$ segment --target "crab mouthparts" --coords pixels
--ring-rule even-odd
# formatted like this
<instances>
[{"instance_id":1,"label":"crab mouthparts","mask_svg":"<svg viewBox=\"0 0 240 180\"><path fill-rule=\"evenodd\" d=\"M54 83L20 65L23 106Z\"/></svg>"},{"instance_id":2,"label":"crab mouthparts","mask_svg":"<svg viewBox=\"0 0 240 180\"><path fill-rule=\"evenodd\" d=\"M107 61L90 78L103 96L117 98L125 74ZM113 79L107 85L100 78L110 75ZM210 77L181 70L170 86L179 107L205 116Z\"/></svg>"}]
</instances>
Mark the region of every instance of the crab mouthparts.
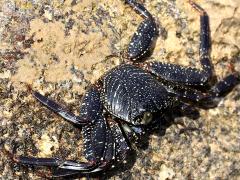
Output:
<instances>
[{"instance_id":1,"label":"crab mouthparts","mask_svg":"<svg viewBox=\"0 0 240 180\"><path fill-rule=\"evenodd\" d=\"M144 112L144 113L141 119L140 123L145 125L150 123L151 122L153 117L151 112Z\"/></svg>"}]
</instances>

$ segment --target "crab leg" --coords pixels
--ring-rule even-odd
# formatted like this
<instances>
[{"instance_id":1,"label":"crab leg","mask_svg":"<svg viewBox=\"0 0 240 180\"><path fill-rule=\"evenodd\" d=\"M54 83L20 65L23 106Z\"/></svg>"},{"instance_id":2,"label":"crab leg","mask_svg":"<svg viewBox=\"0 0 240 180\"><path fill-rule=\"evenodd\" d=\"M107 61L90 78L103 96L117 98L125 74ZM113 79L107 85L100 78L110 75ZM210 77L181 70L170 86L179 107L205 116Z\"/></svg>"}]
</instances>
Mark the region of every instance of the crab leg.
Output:
<instances>
[{"instance_id":1,"label":"crab leg","mask_svg":"<svg viewBox=\"0 0 240 180\"><path fill-rule=\"evenodd\" d=\"M125 2L131 6L137 13L144 17L145 21L141 22L137 30L134 34L132 38L128 47L128 51L127 54L128 58L132 60L133 61L138 61L143 59L148 56L148 55L152 50L155 45L156 38L158 34L157 26L152 16L144 6L134 0L126 0Z\"/></svg>"},{"instance_id":2,"label":"crab leg","mask_svg":"<svg viewBox=\"0 0 240 180\"><path fill-rule=\"evenodd\" d=\"M121 125L119 123L113 122L109 122L109 126L111 127L112 133L114 137L116 148L115 152L116 156L116 161L120 161L123 162L127 160L127 157L129 153L132 149L131 149L130 145L127 140L127 137L125 137L124 133L121 129Z\"/></svg>"},{"instance_id":3,"label":"crab leg","mask_svg":"<svg viewBox=\"0 0 240 180\"><path fill-rule=\"evenodd\" d=\"M28 165L41 166L56 167L66 169L82 171L88 171L92 170L96 166L95 164L87 163L79 163L72 161L67 161L61 160L54 158L41 158L27 157L21 156L19 157L14 159L15 161L19 163Z\"/></svg>"},{"instance_id":4,"label":"crab leg","mask_svg":"<svg viewBox=\"0 0 240 180\"><path fill-rule=\"evenodd\" d=\"M212 75L212 65L210 61L210 51L211 47L210 40L210 31L209 22L209 18L205 10L202 8L197 4L191 0L189 0L189 3L193 8L195 10L200 14L200 44L199 51L200 61L202 65L204 71L206 71L209 75L210 78Z\"/></svg>"},{"instance_id":5,"label":"crab leg","mask_svg":"<svg viewBox=\"0 0 240 180\"><path fill-rule=\"evenodd\" d=\"M84 153L86 158L89 162L78 162L66 160L61 160L53 158L45 158L25 157L21 156L13 159L17 162L21 164L37 166L46 166L54 168L53 175L55 177L61 177L73 175L78 174L89 174L97 172L102 171L111 165L112 161L114 161L116 155L115 148L115 143L113 138L113 134L103 114L103 106L100 99L100 91L96 86L92 85L87 91L83 98L82 105L80 109L80 119L89 119L87 124L82 125L82 132L84 139ZM62 108L54 102L50 100L38 93L34 91L34 96L39 99L42 103L47 105L51 109L58 113L58 110Z\"/></svg>"},{"instance_id":6,"label":"crab leg","mask_svg":"<svg viewBox=\"0 0 240 180\"><path fill-rule=\"evenodd\" d=\"M69 160L63 161L65 160L61 160L54 158L43 158L25 157L19 156L21 157L15 158L14 156L14 160L18 163L27 165L40 166L45 166L49 167L54 168L51 177L65 177L80 174L90 174L102 171L109 165L110 161L115 159L115 147L110 145L111 141L113 141L113 139L109 138L105 145L103 144L104 149L103 152L101 159L96 160L100 157L95 157L95 161L87 162L77 162ZM98 149L99 148L94 149L100 151L101 153L103 151ZM111 133L110 136L111 138Z\"/></svg>"},{"instance_id":7,"label":"crab leg","mask_svg":"<svg viewBox=\"0 0 240 180\"><path fill-rule=\"evenodd\" d=\"M210 93L211 94L215 97L219 97L224 95L232 90L236 85L240 83L240 74L234 73L235 74L231 74L227 76L222 80L218 82L211 88Z\"/></svg>"},{"instance_id":8,"label":"crab leg","mask_svg":"<svg viewBox=\"0 0 240 180\"><path fill-rule=\"evenodd\" d=\"M209 92L205 93L201 93L203 92L187 87L185 87L169 86L168 91L169 92L173 94L173 96L175 96L183 100L188 102L192 102L199 103L201 106L206 107L215 107L219 100L218 97L220 97L231 91L236 85L240 83L240 77L236 76L235 74L231 74L223 79L224 80L220 81L211 88Z\"/></svg>"},{"instance_id":9,"label":"crab leg","mask_svg":"<svg viewBox=\"0 0 240 180\"><path fill-rule=\"evenodd\" d=\"M25 157L21 157L20 155L20 157L13 159L18 163L27 165L40 166L45 166L53 168L55 168L52 176L55 177L59 177L68 176L76 174L80 174L91 173L101 171L103 170L98 164L94 163L84 162L80 162L70 161L66 160L66 161L53 158L43 158Z\"/></svg>"},{"instance_id":10,"label":"crab leg","mask_svg":"<svg viewBox=\"0 0 240 180\"><path fill-rule=\"evenodd\" d=\"M213 74L212 69L213 71L212 65L210 61L210 47L211 49L210 40L210 35L209 18L206 12L198 5L192 1L190 0L189 2L192 7L200 13L200 46L199 51L200 61L202 68L202 70L201 70L194 68L186 68L183 66L172 64L167 64L159 62L154 62L146 63L145 68L145 69L159 77L161 79L168 81L172 81L172 82L186 85L195 86L202 86L207 84L211 79Z\"/></svg>"},{"instance_id":11,"label":"crab leg","mask_svg":"<svg viewBox=\"0 0 240 180\"><path fill-rule=\"evenodd\" d=\"M125 0L125 2L131 6L136 12L142 16L147 19L147 18L151 19L152 17L152 16L146 8L141 4L136 2L136 0Z\"/></svg>"},{"instance_id":12,"label":"crab leg","mask_svg":"<svg viewBox=\"0 0 240 180\"><path fill-rule=\"evenodd\" d=\"M51 100L39 93L35 91L32 92L32 93L35 98L47 107L62 117L66 120L73 123L77 125L82 125L88 123L87 121L83 119L64 109L58 104L52 100Z\"/></svg>"},{"instance_id":13,"label":"crab leg","mask_svg":"<svg viewBox=\"0 0 240 180\"><path fill-rule=\"evenodd\" d=\"M69 160L61 160L54 158L44 158L26 157L22 156L18 157L14 157L14 161L18 163L26 165L41 166L45 166L49 167L54 168L53 170L52 177L64 177L79 174L90 174L102 171L107 167L110 160L115 159L115 151L114 147L110 145L112 139L102 144L104 145L101 147L105 149L99 149L99 145L98 147L92 147L96 149L91 150L96 152L94 153L101 153L102 151L102 157L96 156L98 157L94 157L94 161L84 162L77 162Z\"/></svg>"}]
</instances>

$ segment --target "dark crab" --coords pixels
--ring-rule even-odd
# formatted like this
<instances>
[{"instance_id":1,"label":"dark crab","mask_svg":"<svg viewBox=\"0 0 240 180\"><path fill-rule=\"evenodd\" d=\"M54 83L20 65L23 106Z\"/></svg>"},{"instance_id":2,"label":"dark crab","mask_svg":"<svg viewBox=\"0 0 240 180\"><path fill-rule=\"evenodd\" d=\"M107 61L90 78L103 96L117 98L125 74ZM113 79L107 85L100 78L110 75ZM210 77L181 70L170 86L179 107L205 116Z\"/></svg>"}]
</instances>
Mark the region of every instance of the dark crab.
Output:
<instances>
[{"instance_id":1,"label":"dark crab","mask_svg":"<svg viewBox=\"0 0 240 180\"><path fill-rule=\"evenodd\" d=\"M183 108L189 104L205 107L210 105L214 105L214 102L237 85L240 79L238 73L233 73L224 78L213 86L210 83L213 77L212 66L210 60L210 48L209 19L207 13L199 6L190 0L189 2L192 6L200 15L200 48L199 52L200 56L201 70L195 68L185 67L179 65L156 62L143 62L153 49L155 40L158 35L157 26L151 14L140 4L133 0L125 0L137 13L143 16L144 20L139 26L136 33L133 36L129 45L127 55L129 62L120 65L109 71L94 84L90 86L83 97L79 117L65 110L58 104L37 92L33 90L33 96L50 109L57 113L66 120L82 127L83 140L87 162L79 162L68 160L62 160L54 158L16 157L13 159L21 164L37 166L48 166L54 168L53 176L56 177L68 176L78 174L91 174L102 171L112 167L118 161L122 162L127 161L127 154L132 150L128 140L135 136L141 136L141 134L148 125L154 123L153 114L158 113L159 116L163 116L167 110L171 109L181 102Z\"/></svg>"}]
</instances>

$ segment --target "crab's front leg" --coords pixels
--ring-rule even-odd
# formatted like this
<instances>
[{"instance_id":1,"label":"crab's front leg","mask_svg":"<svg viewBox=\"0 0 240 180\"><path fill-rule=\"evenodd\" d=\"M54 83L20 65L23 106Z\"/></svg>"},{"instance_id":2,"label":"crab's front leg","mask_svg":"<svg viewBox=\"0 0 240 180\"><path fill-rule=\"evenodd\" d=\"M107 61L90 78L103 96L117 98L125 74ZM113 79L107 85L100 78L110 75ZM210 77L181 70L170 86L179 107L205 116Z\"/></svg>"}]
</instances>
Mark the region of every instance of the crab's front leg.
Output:
<instances>
[{"instance_id":1,"label":"crab's front leg","mask_svg":"<svg viewBox=\"0 0 240 180\"><path fill-rule=\"evenodd\" d=\"M144 6L134 0L125 0L125 2L131 6L134 10L144 18L144 20L139 26L137 30L134 34L132 38L128 47L128 50L127 55L130 60L135 61L139 61L145 59L152 50L155 44L156 38L158 34L157 26L152 16Z\"/></svg>"}]
</instances>

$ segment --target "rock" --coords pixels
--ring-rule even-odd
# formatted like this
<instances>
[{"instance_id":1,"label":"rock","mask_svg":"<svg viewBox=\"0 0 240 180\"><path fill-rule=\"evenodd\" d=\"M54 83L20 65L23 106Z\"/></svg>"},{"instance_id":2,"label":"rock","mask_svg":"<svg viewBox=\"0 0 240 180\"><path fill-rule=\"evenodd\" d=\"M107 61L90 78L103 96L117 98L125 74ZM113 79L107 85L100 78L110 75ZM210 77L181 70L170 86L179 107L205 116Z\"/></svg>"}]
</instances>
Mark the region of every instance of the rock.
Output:
<instances>
[{"instance_id":1,"label":"rock","mask_svg":"<svg viewBox=\"0 0 240 180\"><path fill-rule=\"evenodd\" d=\"M175 174L173 170L174 169L171 169L167 167L164 165L162 165L159 173L159 178L157 179L162 180L172 179L173 178Z\"/></svg>"},{"instance_id":2,"label":"rock","mask_svg":"<svg viewBox=\"0 0 240 180\"><path fill-rule=\"evenodd\" d=\"M111 55L120 54L127 46L131 37L143 19L120 0L42 1L31 0L26 2L22 1L2 0L0 6L0 67L0 177L12 179L38 179L37 174L31 171L27 173L19 166L11 162L10 158L3 152L2 148L19 155L58 157L64 159L74 159L79 161L83 159L81 134L79 129L66 122L48 110L36 101L27 90L26 84L55 100L73 112L78 114L81 98L89 84L94 82L108 70L122 62L121 58L111 57ZM136 162L124 171L105 175L109 179L198 179L239 179L240 166L239 147L240 121L240 88L238 85L229 95L222 99L217 108L209 110L199 110L201 116L195 120L185 117L181 117L182 126L172 125L150 136L148 148L137 149ZM160 35L156 43L155 49L150 59L200 68L198 52L199 44L199 14L194 11L186 1L160 0L145 0L144 5L152 14L159 25ZM240 2L235 0L216 0L214 1L196 1L209 13L212 42L212 62L215 68L215 73L219 79L231 72L230 63L237 72L240 68L240 7ZM193 130L183 130L184 125Z\"/></svg>"}]
</instances>

